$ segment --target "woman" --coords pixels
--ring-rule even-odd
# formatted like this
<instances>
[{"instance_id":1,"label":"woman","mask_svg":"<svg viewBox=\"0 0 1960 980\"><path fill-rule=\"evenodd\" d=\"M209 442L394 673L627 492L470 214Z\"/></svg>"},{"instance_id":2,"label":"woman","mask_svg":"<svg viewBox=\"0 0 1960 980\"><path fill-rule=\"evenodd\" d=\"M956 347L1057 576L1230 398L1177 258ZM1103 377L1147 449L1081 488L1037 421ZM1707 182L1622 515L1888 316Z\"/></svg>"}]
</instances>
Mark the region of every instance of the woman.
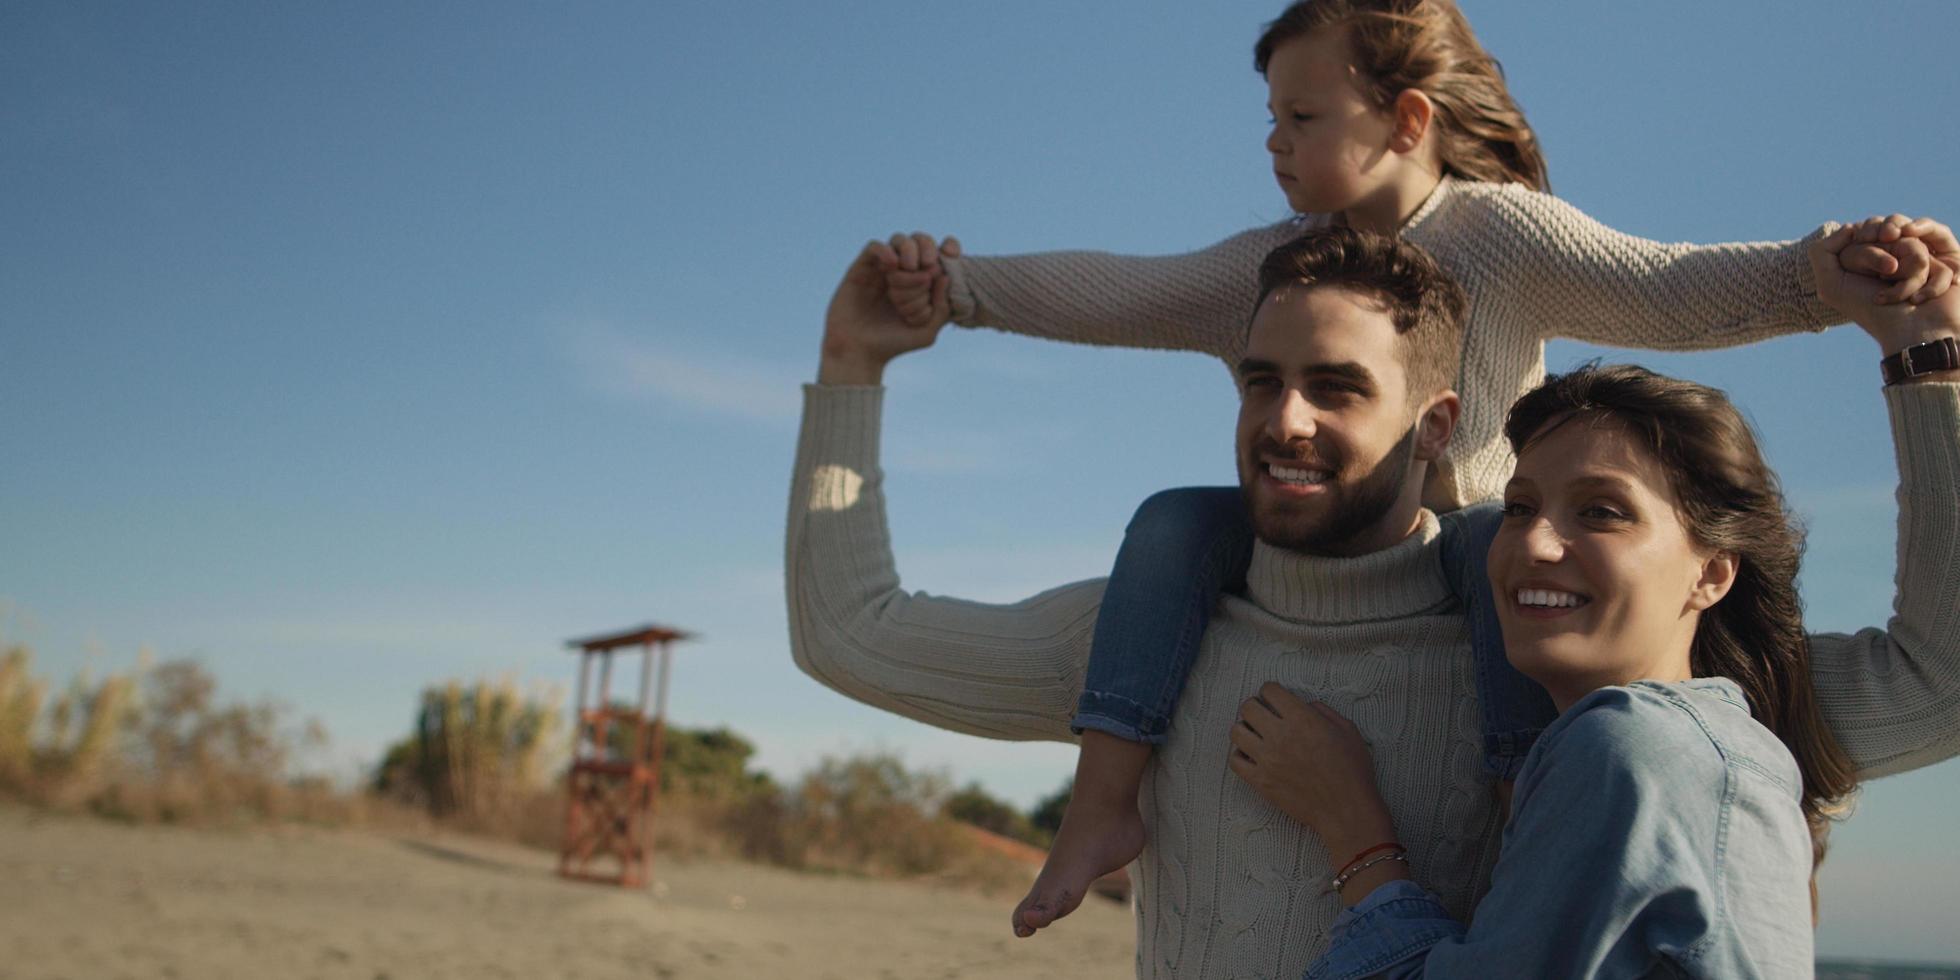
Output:
<instances>
[{"instance_id":1,"label":"woman","mask_svg":"<svg viewBox=\"0 0 1960 980\"><path fill-rule=\"evenodd\" d=\"M1800 541L1748 426L1721 392L1631 367L1610 367L1555 376L1513 405L1504 432L1518 458L1487 564L1510 662L1549 691L1561 713L1525 759L1492 888L1466 928L1416 883L1375 785L1366 745L1341 715L1270 684L1242 707L1231 767L1277 806L1314 830L1341 866L1330 886L1348 905L1310 976L1809 976L1813 904L1807 882L1823 848L1828 818L1853 786L1853 769L1817 711L1795 587ZM1949 371L1906 381L1889 392L1903 457L1953 452L1953 393L1910 389L1953 378ZM1886 312L1840 296L1888 354L1960 333L1957 298ZM1818 249L1820 291L1845 288L1832 259L1853 234L1847 229Z\"/></svg>"}]
</instances>

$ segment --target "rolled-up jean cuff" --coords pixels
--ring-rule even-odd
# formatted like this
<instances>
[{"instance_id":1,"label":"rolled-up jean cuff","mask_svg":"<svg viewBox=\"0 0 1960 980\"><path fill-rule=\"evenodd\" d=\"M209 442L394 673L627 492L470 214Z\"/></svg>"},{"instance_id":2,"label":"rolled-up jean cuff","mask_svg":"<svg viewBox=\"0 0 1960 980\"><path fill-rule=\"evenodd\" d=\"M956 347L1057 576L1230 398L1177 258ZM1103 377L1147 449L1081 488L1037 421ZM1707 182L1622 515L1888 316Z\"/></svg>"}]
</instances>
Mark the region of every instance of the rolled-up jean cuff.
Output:
<instances>
[{"instance_id":1,"label":"rolled-up jean cuff","mask_svg":"<svg viewBox=\"0 0 1960 980\"><path fill-rule=\"evenodd\" d=\"M1515 780L1533 744L1543 729L1525 729L1508 732L1486 732L1484 738L1486 754L1486 768L1489 774L1499 781L1511 781Z\"/></svg>"},{"instance_id":2,"label":"rolled-up jean cuff","mask_svg":"<svg viewBox=\"0 0 1960 980\"><path fill-rule=\"evenodd\" d=\"M1169 719L1146 709L1142 705L1123 697L1095 692L1084 692L1079 700L1077 713L1070 721L1072 731L1079 735L1086 730L1100 731L1128 741L1156 745L1165 742Z\"/></svg>"}]
</instances>

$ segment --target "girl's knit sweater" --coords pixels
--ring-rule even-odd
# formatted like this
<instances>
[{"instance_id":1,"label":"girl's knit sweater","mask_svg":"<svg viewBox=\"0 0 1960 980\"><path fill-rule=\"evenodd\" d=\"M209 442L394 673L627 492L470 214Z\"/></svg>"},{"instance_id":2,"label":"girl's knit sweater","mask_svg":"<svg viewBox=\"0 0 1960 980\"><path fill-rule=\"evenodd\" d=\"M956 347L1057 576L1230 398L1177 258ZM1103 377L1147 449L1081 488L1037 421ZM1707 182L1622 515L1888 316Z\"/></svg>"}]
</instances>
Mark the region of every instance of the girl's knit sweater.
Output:
<instances>
[{"instance_id":1,"label":"girl's knit sweater","mask_svg":"<svg viewBox=\"0 0 1960 980\"><path fill-rule=\"evenodd\" d=\"M1428 249L1469 293L1468 319L1457 385L1464 409L1447 458L1432 469L1424 503L1440 511L1499 496L1512 462L1500 429L1507 407L1544 377L1544 341L1559 338L1653 350L1691 350L1734 346L1839 322L1832 310L1817 300L1803 241L1705 245L1659 243L1610 230L1558 198L1521 186L1445 179L1401 228L1401 236ZM1236 363L1256 296L1258 266L1270 249L1331 220L1325 215L1308 215L1242 233L1200 251L1157 258L1074 251L946 260L956 322L1079 343L1199 351Z\"/></svg>"}]
</instances>

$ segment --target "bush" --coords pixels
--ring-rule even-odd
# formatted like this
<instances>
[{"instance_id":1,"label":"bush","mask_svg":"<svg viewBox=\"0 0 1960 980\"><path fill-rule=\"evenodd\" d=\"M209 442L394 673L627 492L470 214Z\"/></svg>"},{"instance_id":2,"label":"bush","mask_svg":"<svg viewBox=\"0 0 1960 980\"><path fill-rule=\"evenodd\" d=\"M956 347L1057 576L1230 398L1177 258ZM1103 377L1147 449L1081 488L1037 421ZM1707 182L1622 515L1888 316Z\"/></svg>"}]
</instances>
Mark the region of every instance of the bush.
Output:
<instances>
[{"instance_id":1,"label":"bush","mask_svg":"<svg viewBox=\"0 0 1960 980\"><path fill-rule=\"evenodd\" d=\"M45 694L45 683L31 675L29 671L31 656L26 648L18 645L8 648L0 658L0 788L15 793L23 792L33 775L35 756L33 733Z\"/></svg>"},{"instance_id":2,"label":"bush","mask_svg":"<svg viewBox=\"0 0 1960 980\"><path fill-rule=\"evenodd\" d=\"M479 681L467 687L456 680L424 689L411 735L389 747L375 775L374 788L383 797L424 809L433 817L450 820L463 827L527 839L556 840L554 808L548 798L556 768L562 721L556 692L521 695L512 681Z\"/></svg>"},{"instance_id":3,"label":"bush","mask_svg":"<svg viewBox=\"0 0 1960 980\"><path fill-rule=\"evenodd\" d=\"M987 794L976 782L948 797L944 805L944 813L949 817L997 834L1045 848L1053 842L1053 832L1040 829L1025 815L1010 805Z\"/></svg>"},{"instance_id":4,"label":"bush","mask_svg":"<svg viewBox=\"0 0 1960 980\"><path fill-rule=\"evenodd\" d=\"M296 791L288 778L288 764L297 750L323 743L326 735L314 723L295 733L287 726L285 709L274 703L217 705L214 680L194 660L173 661L123 674L111 674L96 684L79 675L44 713L41 705L48 685L31 674L31 653L16 645L0 657L0 791L29 802L135 820L233 821L286 815L298 803L314 814L331 809L314 787Z\"/></svg>"},{"instance_id":5,"label":"bush","mask_svg":"<svg viewBox=\"0 0 1960 980\"><path fill-rule=\"evenodd\" d=\"M1033 826L1049 835L1051 839L1059 831L1062 820L1072 795L1072 776L1054 793L1038 802L1030 815L1030 821Z\"/></svg>"},{"instance_id":6,"label":"bush","mask_svg":"<svg viewBox=\"0 0 1960 980\"><path fill-rule=\"evenodd\" d=\"M880 753L842 759L826 758L802 782L792 800L795 833L792 840L803 845L805 861L816 866L884 874L915 875L940 871L962 850L965 842L951 822L937 815L946 793L946 779L940 774L908 771L894 754Z\"/></svg>"},{"instance_id":7,"label":"bush","mask_svg":"<svg viewBox=\"0 0 1960 980\"><path fill-rule=\"evenodd\" d=\"M774 784L766 774L750 772L747 766L755 751L753 744L727 728L701 729L669 727L664 735L664 757L661 770L662 793L681 792L711 800L739 800L759 790L774 789Z\"/></svg>"}]
</instances>

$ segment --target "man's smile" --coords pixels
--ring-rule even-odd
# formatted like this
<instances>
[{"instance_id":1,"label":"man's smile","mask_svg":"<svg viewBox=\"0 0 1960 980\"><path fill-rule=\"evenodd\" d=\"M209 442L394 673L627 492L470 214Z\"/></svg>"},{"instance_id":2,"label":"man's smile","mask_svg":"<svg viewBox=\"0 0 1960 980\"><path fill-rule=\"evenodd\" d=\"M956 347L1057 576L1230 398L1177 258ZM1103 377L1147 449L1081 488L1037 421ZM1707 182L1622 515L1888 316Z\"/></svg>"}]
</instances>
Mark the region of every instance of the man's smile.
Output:
<instances>
[{"instance_id":1,"label":"man's smile","mask_svg":"<svg viewBox=\"0 0 1960 980\"><path fill-rule=\"evenodd\" d=\"M1288 465L1268 462L1267 473L1275 479L1285 483L1299 485L1315 485L1323 483L1331 478L1331 471L1320 468Z\"/></svg>"},{"instance_id":2,"label":"man's smile","mask_svg":"<svg viewBox=\"0 0 1960 980\"><path fill-rule=\"evenodd\" d=\"M1301 498L1318 495L1327 491L1333 476L1333 471L1320 465L1313 465L1294 460L1278 460L1267 458L1261 462L1259 470L1260 482L1276 494L1283 497Z\"/></svg>"}]
</instances>

